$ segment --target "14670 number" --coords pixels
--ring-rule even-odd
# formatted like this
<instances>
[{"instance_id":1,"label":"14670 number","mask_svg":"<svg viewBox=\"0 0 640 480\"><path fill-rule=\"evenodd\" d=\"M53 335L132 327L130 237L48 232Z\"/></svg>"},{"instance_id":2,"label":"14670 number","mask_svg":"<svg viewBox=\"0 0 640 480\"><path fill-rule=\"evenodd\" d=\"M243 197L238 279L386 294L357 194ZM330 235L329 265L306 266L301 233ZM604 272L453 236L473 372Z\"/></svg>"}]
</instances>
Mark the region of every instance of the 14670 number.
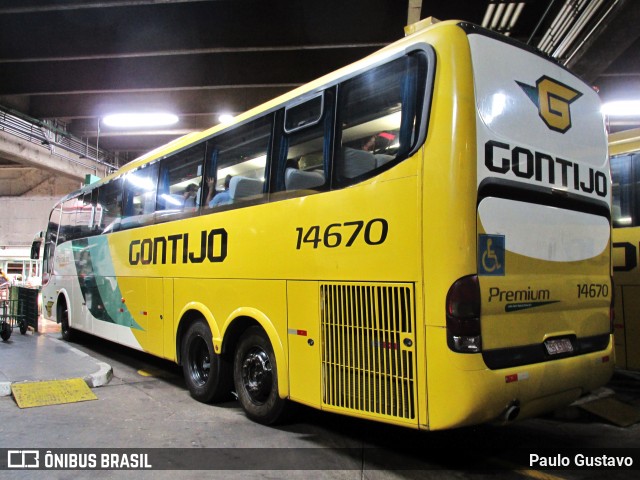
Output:
<instances>
[{"instance_id":1,"label":"14670 number","mask_svg":"<svg viewBox=\"0 0 640 480\"><path fill-rule=\"evenodd\" d=\"M598 298L605 297L605 298L609 296L609 286L606 284L577 284L578 292L578 298Z\"/></svg>"},{"instance_id":2,"label":"14670 number","mask_svg":"<svg viewBox=\"0 0 640 480\"><path fill-rule=\"evenodd\" d=\"M327 248L336 248L341 246L350 247L357 241L359 237L363 238L365 243L369 245L379 245L385 242L387 237L389 228L387 220L380 218L376 218L366 222L361 220L341 223L333 223L323 228L318 225L314 225L305 229L301 227L296 228L297 238L296 249L300 250L304 245L312 245L315 250L321 245Z\"/></svg>"}]
</instances>

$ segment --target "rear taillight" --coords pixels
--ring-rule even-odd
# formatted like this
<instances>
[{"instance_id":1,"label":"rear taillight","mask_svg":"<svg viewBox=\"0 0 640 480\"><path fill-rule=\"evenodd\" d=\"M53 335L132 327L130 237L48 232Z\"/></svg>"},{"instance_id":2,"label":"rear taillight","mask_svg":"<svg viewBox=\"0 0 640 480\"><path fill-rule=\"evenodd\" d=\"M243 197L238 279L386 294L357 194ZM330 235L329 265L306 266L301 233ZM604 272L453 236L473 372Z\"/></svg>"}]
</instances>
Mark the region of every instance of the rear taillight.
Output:
<instances>
[{"instance_id":1,"label":"rear taillight","mask_svg":"<svg viewBox=\"0 0 640 480\"><path fill-rule=\"evenodd\" d=\"M446 303L447 342L450 349L460 353L477 353L481 351L480 299L480 291L478 278L475 274L458 279L450 288L447 294Z\"/></svg>"},{"instance_id":2,"label":"rear taillight","mask_svg":"<svg viewBox=\"0 0 640 480\"><path fill-rule=\"evenodd\" d=\"M610 334L614 334L615 330L615 310L614 306L615 298L615 286L612 277L611 282L611 290L610 311L610 315L609 313L610 321Z\"/></svg>"}]
</instances>

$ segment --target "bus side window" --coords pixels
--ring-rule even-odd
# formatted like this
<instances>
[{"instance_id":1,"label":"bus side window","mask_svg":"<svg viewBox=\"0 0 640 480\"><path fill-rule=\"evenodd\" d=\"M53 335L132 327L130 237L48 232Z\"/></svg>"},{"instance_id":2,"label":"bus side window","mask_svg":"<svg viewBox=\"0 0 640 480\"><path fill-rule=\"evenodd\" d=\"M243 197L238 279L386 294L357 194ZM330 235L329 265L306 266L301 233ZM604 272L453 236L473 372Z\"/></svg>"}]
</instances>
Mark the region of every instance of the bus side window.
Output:
<instances>
[{"instance_id":1,"label":"bus side window","mask_svg":"<svg viewBox=\"0 0 640 480\"><path fill-rule=\"evenodd\" d=\"M298 190L323 190L327 182L328 175L325 170L325 159L328 148L333 117L333 91L326 91L310 99L287 108L284 115L284 131L282 137L280 168L278 174L277 190L293 191Z\"/></svg>"},{"instance_id":2,"label":"bus side window","mask_svg":"<svg viewBox=\"0 0 640 480\"><path fill-rule=\"evenodd\" d=\"M158 163L155 163L129 173L125 178L124 185L123 208L123 213L120 228L123 229L131 228L152 223L156 204L156 191L158 179Z\"/></svg>"},{"instance_id":3,"label":"bus side window","mask_svg":"<svg viewBox=\"0 0 640 480\"><path fill-rule=\"evenodd\" d=\"M202 207L209 209L231 205L239 206L262 202L266 199L265 184L269 148L271 143L273 116L269 115L237 128L212 139L209 146L214 165L209 170L207 181L207 193Z\"/></svg>"},{"instance_id":4,"label":"bus side window","mask_svg":"<svg viewBox=\"0 0 640 480\"><path fill-rule=\"evenodd\" d=\"M96 212L95 226L97 233L109 233L119 230L121 220L122 204L122 178L117 178L107 183L102 185L97 189Z\"/></svg>"},{"instance_id":5,"label":"bus side window","mask_svg":"<svg viewBox=\"0 0 640 480\"><path fill-rule=\"evenodd\" d=\"M203 163L205 144L202 143L171 156L161 161L159 177L156 207L156 211L164 211L163 215L170 215L186 211L195 211L200 204Z\"/></svg>"},{"instance_id":6,"label":"bus side window","mask_svg":"<svg viewBox=\"0 0 640 480\"><path fill-rule=\"evenodd\" d=\"M631 227L640 225L640 207L634 207L640 204L640 198L637 198L637 193L640 189L640 154L625 154L612 157L610 163L613 183L612 190L612 222L614 227Z\"/></svg>"},{"instance_id":7,"label":"bus side window","mask_svg":"<svg viewBox=\"0 0 640 480\"><path fill-rule=\"evenodd\" d=\"M59 205L52 210L47 228L43 253L42 280L43 284L48 283L51 274L54 273L54 258L56 246L58 244L60 220L61 216L61 206Z\"/></svg>"},{"instance_id":8,"label":"bus side window","mask_svg":"<svg viewBox=\"0 0 640 480\"><path fill-rule=\"evenodd\" d=\"M78 198L78 210L76 216L76 220L77 236L81 238L92 236L94 233L93 225L94 219L94 208L92 204L92 192L89 192Z\"/></svg>"},{"instance_id":9,"label":"bus side window","mask_svg":"<svg viewBox=\"0 0 640 480\"><path fill-rule=\"evenodd\" d=\"M338 105L338 122L341 127L336 160L337 183L344 186L364 179L380 171L383 166L407 156L418 136L414 133L419 126L419 116L424 97L424 85L425 61L421 55L409 55L397 59L344 82L339 86Z\"/></svg>"},{"instance_id":10,"label":"bus side window","mask_svg":"<svg viewBox=\"0 0 640 480\"><path fill-rule=\"evenodd\" d=\"M78 198L77 197L66 201L62 204L59 233L58 238L58 244L78 238L76 227L76 218L78 206L82 204L82 197Z\"/></svg>"}]
</instances>

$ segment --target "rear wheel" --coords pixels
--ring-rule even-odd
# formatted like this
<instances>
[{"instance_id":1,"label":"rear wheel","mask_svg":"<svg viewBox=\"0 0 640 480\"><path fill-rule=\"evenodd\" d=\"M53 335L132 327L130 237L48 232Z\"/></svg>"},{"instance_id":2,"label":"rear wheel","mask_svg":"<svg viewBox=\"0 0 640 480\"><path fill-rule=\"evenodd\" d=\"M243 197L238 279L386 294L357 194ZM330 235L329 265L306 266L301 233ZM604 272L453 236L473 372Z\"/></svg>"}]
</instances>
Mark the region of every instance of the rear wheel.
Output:
<instances>
[{"instance_id":1,"label":"rear wheel","mask_svg":"<svg viewBox=\"0 0 640 480\"><path fill-rule=\"evenodd\" d=\"M232 385L232 374L230 364L220 355L215 354L213 347L211 330L205 320L198 320L190 326L183 338L181 350L183 371L186 384L193 398L201 402L215 402L225 400L230 396Z\"/></svg>"},{"instance_id":2,"label":"rear wheel","mask_svg":"<svg viewBox=\"0 0 640 480\"><path fill-rule=\"evenodd\" d=\"M261 327L251 327L243 334L237 347L234 362L234 381L238 398L247 416L251 419L259 423L270 425L282 420L287 409L287 401L280 398L278 388L277 366L274 352L267 335Z\"/></svg>"}]
</instances>

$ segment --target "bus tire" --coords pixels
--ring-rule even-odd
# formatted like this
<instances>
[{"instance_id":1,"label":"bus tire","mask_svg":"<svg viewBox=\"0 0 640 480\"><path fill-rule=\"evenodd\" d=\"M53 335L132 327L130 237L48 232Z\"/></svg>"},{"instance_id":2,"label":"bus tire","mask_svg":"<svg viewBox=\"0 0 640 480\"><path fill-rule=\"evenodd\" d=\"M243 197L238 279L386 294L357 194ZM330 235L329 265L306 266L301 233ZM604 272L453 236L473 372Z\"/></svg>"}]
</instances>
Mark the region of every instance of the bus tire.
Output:
<instances>
[{"instance_id":1,"label":"bus tire","mask_svg":"<svg viewBox=\"0 0 640 480\"><path fill-rule=\"evenodd\" d=\"M288 401L279 397L276 359L269 338L261 327L254 326L246 330L239 341L234 360L234 380L237 396L248 418L264 425L272 425L283 420L287 407Z\"/></svg>"},{"instance_id":2,"label":"bus tire","mask_svg":"<svg viewBox=\"0 0 640 480\"><path fill-rule=\"evenodd\" d=\"M212 334L209 325L203 320L198 320L189 327L182 340L181 353L183 372L188 389L193 398L203 403L218 402L229 398L232 390L232 374L230 364L220 355L215 354L213 347Z\"/></svg>"},{"instance_id":3,"label":"bus tire","mask_svg":"<svg viewBox=\"0 0 640 480\"><path fill-rule=\"evenodd\" d=\"M74 337L74 331L69 325L69 318L68 309L65 302L64 304L59 304L58 311L58 318L60 322L61 326L61 335L62 339L68 342L72 341Z\"/></svg>"}]
</instances>

